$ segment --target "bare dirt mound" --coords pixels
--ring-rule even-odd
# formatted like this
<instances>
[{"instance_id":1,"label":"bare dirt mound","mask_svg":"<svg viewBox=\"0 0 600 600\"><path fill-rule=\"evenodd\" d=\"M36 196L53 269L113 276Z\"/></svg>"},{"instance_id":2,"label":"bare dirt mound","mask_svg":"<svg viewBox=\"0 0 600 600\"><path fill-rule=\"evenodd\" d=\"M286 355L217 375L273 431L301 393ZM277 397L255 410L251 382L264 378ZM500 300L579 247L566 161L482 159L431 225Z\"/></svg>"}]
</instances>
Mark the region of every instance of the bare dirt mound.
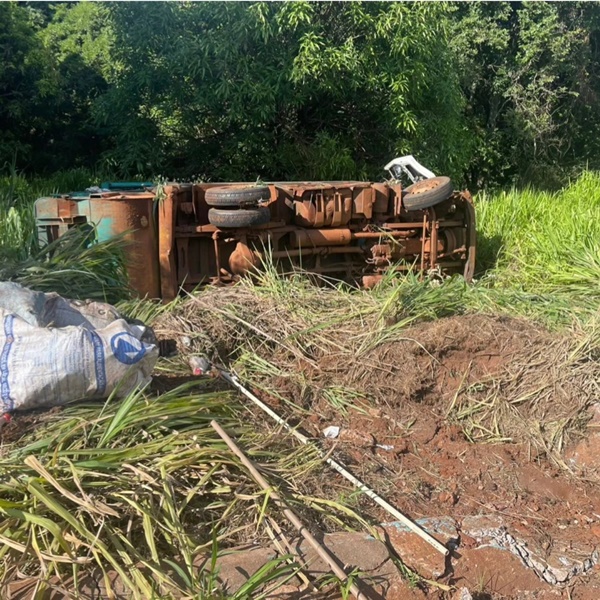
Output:
<instances>
[{"instance_id":1,"label":"bare dirt mound","mask_svg":"<svg viewBox=\"0 0 600 600\"><path fill-rule=\"evenodd\" d=\"M460 425L469 440L490 442L527 441L560 463L562 450L585 430L589 408L596 400L600 370L598 342L592 343L582 335L557 336L522 319L481 315L464 315L415 324L394 310L383 311L370 296L320 291L307 298L260 296L251 286L209 291L180 305L174 312L163 315L155 325L158 337L175 341L182 356L202 353L215 362L233 368L248 381L295 405L299 414L306 411L326 419L347 409L401 408L406 417L413 411L433 410Z\"/></svg>"}]
</instances>

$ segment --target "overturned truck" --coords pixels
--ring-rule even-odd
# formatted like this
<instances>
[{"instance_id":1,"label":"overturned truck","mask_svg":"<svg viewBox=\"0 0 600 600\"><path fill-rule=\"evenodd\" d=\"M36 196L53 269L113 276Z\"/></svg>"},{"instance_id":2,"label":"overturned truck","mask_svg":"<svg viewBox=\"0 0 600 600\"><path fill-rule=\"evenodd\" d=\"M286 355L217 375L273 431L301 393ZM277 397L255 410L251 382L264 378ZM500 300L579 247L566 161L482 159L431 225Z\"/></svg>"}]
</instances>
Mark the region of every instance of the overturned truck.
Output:
<instances>
[{"instance_id":1,"label":"overturned truck","mask_svg":"<svg viewBox=\"0 0 600 600\"><path fill-rule=\"evenodd\" d=\"M437 272L441 274L461 273L468 281L472 278L475 261L475 216L471 197L467 191L454 191L449 177L437 177L410 157L404 157L387 164L392 179L381 183L354 181L269 182L262 184L234 183L173 183L158 187L150 183L106 183L82 192L39 198L35 206L39 238L42 243L51 243L74 225L95 224L94 233L99 241L123 233L131 243L128 255L128 268L132 284L138 295L171 299L182 289L191 290L202 284L228 284L260 267L268 256L282 273L298 269L326 277L361 283L366 287L374 286L390 268L400 271ZM408 177L413 183L403 187L400 177Z\"/></svg>"}]
</instances>

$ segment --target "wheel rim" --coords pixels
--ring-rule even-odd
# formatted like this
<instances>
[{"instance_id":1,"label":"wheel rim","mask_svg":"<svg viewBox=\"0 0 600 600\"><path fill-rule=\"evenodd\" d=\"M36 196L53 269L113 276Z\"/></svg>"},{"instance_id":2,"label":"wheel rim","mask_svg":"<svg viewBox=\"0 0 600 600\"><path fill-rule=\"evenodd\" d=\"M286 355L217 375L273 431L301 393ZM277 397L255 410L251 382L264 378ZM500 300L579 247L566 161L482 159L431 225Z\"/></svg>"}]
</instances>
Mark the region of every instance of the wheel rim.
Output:
<instances>
[{"instance_id":1,"label":"wheel rim","mask_svg":"<svg viewBox=\"0 0 600 600\"><path fill-rule=\"evenodd\" d=\"M432 179L424 180L415 184L413 184L412 188L409 193L413 194L416 193L422 193L430 191L436 189L440 186L441 182L439 179L436 178Z\"/></svg>"}]
</instances>

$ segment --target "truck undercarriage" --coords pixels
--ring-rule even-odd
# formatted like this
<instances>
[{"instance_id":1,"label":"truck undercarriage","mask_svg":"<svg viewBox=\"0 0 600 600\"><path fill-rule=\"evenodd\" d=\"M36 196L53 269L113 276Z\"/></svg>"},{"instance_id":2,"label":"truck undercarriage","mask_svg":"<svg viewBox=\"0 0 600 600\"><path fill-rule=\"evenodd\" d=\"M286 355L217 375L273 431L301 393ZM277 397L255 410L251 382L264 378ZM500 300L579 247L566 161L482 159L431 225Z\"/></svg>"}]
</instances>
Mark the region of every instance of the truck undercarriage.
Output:
<instances>
[{"instance_id":1,"label":"truck undercarriage","mask_svg":"<svg viewBox=\"0 0 600 600\"><path fill-rule=\"evenodd\" d=\"M225 285L251 273L269 259L282 274L296 270L373 287L391 267L397 271L437 272L446 275L459 272L468 280L472 279L475 259L475 213L469 193L453 191L448 177L421 178L405 189L397 180L381 183L350 181L275 182L258 185L234 183L172 184L157 187L150 184L106 184L83 193L41 198L35 204L40 241L51 242L71 227L84 223L95 223L98 240L122 233L132 242L128 254L128 268L134 289L142 296L172 299L181 289L190 290L204 284Z\"/></svg>"}]
</instances>

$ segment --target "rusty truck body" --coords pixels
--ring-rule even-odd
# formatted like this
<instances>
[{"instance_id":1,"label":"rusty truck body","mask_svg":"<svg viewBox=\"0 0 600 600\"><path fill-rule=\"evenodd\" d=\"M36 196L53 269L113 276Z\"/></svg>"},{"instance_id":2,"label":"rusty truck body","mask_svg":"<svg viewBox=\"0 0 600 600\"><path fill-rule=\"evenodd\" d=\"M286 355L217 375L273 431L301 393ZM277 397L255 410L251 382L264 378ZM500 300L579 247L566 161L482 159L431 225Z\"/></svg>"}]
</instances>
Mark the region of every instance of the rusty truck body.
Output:
<instances>
[{"instance_id":1,"label":"rusty truck body","mask_svg":"<svg viewBox=\"0 0 600 600\"><path fill-rule=\"evenodd\" d=\"M36 201L36 218L41 242L51 242L71 227L84 223L95 223L98 240L124 233L131 243L128 252L128 269L133 287L140 296L174 298L180 290L191 290L203 284L227 285L259 268L268 257L283 273L298 269L325 277L356 282L367 287L375 285L389 269L447 274L460 273L468 280L472 278L475 262L475 215L471 198L467 191L454 191L448 177L419 178L405 189L397 178L386 182L342 181L270 182L262 184L234 183L173 183L162 186L149 184L105 184L82 193L45 197Z\"/></svg>"}]
</instances>

